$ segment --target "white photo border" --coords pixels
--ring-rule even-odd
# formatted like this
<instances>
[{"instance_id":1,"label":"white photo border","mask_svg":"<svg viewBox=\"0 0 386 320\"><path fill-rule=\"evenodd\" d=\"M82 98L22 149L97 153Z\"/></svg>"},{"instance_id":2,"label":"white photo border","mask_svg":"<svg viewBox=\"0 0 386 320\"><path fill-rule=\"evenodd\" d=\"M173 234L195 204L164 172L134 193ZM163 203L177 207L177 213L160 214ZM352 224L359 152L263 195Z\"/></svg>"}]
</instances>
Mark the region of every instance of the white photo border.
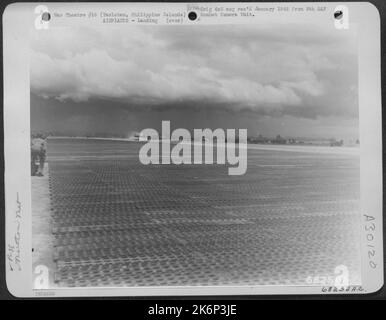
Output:
<instances>
[{"instance_id":1,"label":"white photo border","mask_svg":"<svg viewBox=\"0 0 386 320\"><path fill-rule=\"evenodd\" d=\"M15 3L7 6L3 14L4 111L4 149L5 175L6 253L5 258L7 287L11 294L18 297L44 296L48 297L99 296L164 296L197 295L325 294L354 293L329 290L322 286L224 286L148 287L58 288L33 290L32 285L34 277L32 273L32 243L30 155L30 98L29 57L29 30L35 27L36 14L34 9L39 5L45 5L51 10L69 9L73 12L81 11L85 9L101 9L124 8L129 10L160 12L174 10L187 12L195 8L195 4L173 3ZM359 113L361 152L360 160L361 198L362 293L372 293L378 291L383 285L383 247L382 212L383 208L382 163L382 124L380 46L380 17L377 8L369 2L318 3L280 3L286 5L311 6L327 6L326 12L318 15L311 13L301 16L297 13L286 13L285 18L281 16L260 16L256 19L250 18L207 18L194 22L185 19L184 24L235 24L284 22L289 23L334 23L333 14L337 5L345 5L349 11L350 23L358 28ZM243 3L221 3L223 7L239 7ZM77 18L70 26L89 23ZM271 6L275 3L248 3L248 5ZM198 3L197 6L214 6L220 3ZM55 25L51 22L50 28L64 26L62 22Z\"/></svg>"}]
</instances>

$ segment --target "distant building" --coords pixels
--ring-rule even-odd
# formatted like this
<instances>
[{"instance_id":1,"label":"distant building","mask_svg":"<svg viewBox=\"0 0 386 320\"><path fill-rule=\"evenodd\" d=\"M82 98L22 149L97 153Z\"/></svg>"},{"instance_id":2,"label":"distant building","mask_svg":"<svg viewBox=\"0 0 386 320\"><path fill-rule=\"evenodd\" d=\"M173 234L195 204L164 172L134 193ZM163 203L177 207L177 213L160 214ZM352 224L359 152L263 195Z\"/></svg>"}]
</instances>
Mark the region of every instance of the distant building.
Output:
<instances>
[{"instance_id":1,"label":"distant building","mask_svg":"<svg viewBox=\"0 0 386 320\"><path fill-rule=\"evenodd\" d=\"M128 140L131 141L139 141L143 142L148 140L148 137L143 136L140 132L132 132L129 137Z\"/></svg>"},{"instance_id":2,"label":"distant building","mask_svg":"<svg viewBox=\"0 0 386 320\"><path fill-rule=\"evenodd\" d=\"M274 144L287 144L287 140L279 135L277 135L275 139L271 140L271 143Z\"/></svg>"},{"instance_id":3,"label":"distant building","mask_svg":"<svg viewBox=\"0 0 386 320\"><path fill-rule=\"evenodd\" d=\"M330 146L333 147L339 146L343 146L344 142L345 141L341 140L337 141L335 138L331 138L333 139L330 139Z\"/></svg>"},{"instance_id":4,"label":"distant building","mask_svg":"<svg viewBox=\"0 0 386 320\"><path fill-rule=\"evenodd\" d=\"M265 137L260 134L258 137L252 137L248 138L248 140L250 143L263 144L270 143L270 140L269 139Z\"/></svg>"}]
</instances>

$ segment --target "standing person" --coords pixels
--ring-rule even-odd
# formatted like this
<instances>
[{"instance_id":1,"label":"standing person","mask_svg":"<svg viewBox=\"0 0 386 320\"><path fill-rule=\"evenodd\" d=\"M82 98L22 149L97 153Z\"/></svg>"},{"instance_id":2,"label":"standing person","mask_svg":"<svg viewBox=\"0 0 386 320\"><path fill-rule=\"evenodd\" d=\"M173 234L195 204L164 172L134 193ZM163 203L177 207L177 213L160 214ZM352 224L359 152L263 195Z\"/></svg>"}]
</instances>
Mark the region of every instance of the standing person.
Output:
<instances>
[{"instance_id":1,"label":"standing person","mask_svg":"<svg viewBox=\"0 0 386 320\"><path fill-rule=\"evenodd\" d=\"M33 175L37 174L36 175L41 177L45 174L43 174L44 165L46 157L46 140L43 134L38 134L36 135L31 137L31 174ZM37 168L36 161L37 160L39 160L39 165Z\"/></svg>"}]
</instances>

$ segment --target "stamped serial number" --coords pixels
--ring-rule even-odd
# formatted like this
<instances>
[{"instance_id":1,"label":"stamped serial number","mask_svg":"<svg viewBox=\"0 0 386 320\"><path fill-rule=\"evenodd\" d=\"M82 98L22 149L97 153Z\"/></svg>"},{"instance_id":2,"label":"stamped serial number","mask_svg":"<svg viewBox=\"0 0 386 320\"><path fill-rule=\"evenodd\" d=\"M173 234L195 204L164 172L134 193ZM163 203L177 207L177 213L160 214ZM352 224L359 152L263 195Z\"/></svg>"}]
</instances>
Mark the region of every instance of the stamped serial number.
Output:
<instances>
[{"instance_id":1,"label":"stamped serial number","mask_svg":"<svg viewBox=\"0 0 386 320\"><path fill-rule=\"evenodd\" d=\"M377 268L376 258L377 254L375 245L376 239L375 235L376 229L376 220L374 216L366 215L364 215L365 223L364 227L365 231L366 241L367 257L370 268L375 269Z\"/></svg>"}]
</instances>

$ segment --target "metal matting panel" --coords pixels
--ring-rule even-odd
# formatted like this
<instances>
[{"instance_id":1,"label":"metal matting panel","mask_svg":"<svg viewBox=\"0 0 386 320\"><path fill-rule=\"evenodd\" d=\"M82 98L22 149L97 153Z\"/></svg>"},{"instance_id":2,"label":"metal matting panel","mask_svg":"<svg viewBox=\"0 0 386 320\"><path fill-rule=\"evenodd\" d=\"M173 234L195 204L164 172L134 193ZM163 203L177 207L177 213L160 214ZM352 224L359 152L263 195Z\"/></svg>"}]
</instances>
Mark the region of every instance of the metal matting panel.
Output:
<instances>
[{"instance_id":1,"label":"metal matting panel","mask_svg":"<svg viewBox=\"0 0 386 320\"><path fill-rule=\"evenodd\" d=\"M304 285L308 276L334 276L335 267L343 264L349 268L352 283L360 283L358 235L359 203L359 159L343 156L255 150L250 154L247 174L242 176L228 176L226 167L217 165L145 166L140 164L137 157L140 144L136 143L87 140L64 139L48 141L50 174L49 178L52 210L53 234L56 244L53 256L57 264L56 281L60 286L144 286L167 285Z\"/></svg>"}]
</instances>

